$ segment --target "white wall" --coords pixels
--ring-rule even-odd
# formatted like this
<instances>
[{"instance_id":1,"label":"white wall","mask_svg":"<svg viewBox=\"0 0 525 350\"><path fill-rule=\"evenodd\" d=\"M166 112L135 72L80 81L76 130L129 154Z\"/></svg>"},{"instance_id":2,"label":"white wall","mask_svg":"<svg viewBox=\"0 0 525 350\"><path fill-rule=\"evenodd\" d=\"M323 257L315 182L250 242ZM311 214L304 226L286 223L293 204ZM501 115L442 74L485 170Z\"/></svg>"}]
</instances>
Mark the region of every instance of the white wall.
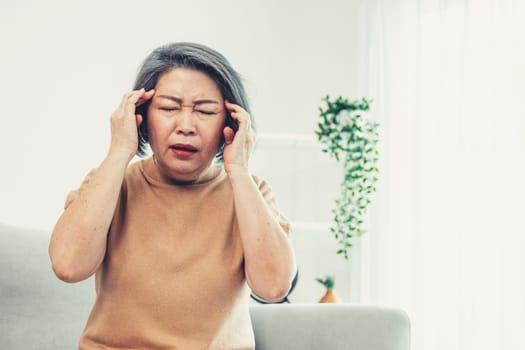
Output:
<instances>
[{"instance_id":1,"label":"white wall","mask_svg":"<svg viewBox=\"0 0 525 350\"><path fill-rule=\"evenodd\" d=\"M170 41L194 41L209 45L225 54L246 80L260 136L260 142L253 161L253 171L268 179L275 189L283 210L297 225L296 237L315 237L311 243L298 242L305 265L313 267L303 269L305 283L313 283L299 300L313 298L321 291L312 280L317 273L333 273L332 265L322 261L315 263L308 257L316 255L318 260L326 253L332 260L334 249L319 247L331 244L331 238L323 227L330 218L330 211L337 189L339 168L322 154L313 136L320 99L327 93L355 98L355 29L357 0L297 1L163 1L92 1L88 2L20 0L0 3L0 42L2 46L0 98L2 102L1 145L3 153L0 187L0 222L50 230L61 211L64 198L68 191L77 187L86 172L102 160L109 143L109 115L117 105L123 93L131 87L138 65L153 48ZM345 269L341 281L348 280ZM274 133L289 135L281 138Z\"/></svg>"}]
</instances>

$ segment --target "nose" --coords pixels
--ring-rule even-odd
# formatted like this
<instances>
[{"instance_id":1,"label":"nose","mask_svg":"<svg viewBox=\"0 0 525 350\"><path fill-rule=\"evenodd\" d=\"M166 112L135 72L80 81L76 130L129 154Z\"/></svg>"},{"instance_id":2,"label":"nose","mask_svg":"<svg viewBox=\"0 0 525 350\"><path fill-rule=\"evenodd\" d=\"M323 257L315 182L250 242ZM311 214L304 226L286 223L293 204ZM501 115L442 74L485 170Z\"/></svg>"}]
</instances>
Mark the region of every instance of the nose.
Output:
<instances>
[{"instance_id":1,"label":"nose","mask_svg":"<svg viewBox=\"0 0 525 350\"><path fill-rule=\"evenodd\" d=\"M182 108L177 119L176 129L176 133L187 135L194 135L196 131L195 126L195 122L193 116L193 112L192 108Z\"/></svg>"}]
</instances>

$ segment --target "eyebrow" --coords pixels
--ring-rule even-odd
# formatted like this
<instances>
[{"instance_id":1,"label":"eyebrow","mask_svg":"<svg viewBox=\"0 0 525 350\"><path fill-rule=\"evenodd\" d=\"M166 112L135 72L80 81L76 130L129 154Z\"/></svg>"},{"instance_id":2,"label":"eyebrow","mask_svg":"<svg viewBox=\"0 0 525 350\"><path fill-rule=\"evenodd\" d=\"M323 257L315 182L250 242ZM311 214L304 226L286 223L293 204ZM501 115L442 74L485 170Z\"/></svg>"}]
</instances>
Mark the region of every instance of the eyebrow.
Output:
<instances>
[{"instance_id":1,"label":"eyebrow","mask_svg":"<svg viewBox=\"0 0 525 350\"><path fill-rule=\"evenodd\" d=\"M166 99L167 99L178 103L182 105L182 99L174 96L168 95L159 95L155 97ZM219 104L216 100L204 99L200 100L195 101L194 105L209 104Z\"/></svg>"}]
</instances>

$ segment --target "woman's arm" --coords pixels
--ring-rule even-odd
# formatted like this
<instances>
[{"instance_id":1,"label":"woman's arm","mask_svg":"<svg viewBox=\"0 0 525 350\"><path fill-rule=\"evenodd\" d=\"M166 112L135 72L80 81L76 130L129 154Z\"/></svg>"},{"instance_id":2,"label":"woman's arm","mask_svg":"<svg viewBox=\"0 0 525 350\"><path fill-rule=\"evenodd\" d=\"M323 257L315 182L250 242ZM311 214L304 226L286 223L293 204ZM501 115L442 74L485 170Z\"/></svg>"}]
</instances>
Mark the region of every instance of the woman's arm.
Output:
<instances>
[{"instance_id":1,"label":"woman's arm","mask_svg":"<svg viewBox=\"0 0 525 350\"><path fill-rule=\"evenodd\" d=\"M98 268L105 254L106 244L106 238L118 198L127 162L109 155L98 168L90 173L76 196L67 206L54 227L50 241L49 252L54 272L62 280L68 282L77 282L85 279L92 275Z\"/></svg>"},{"instance_id":2,"label":"woman's arm","mask_svg":"<svg viewBox=\"0 0 525 350\"><path fill-rule=\"evenodd\" d=\"M92 275L99 267L105 255L107 235L117 203L126 169L138 146L137 126L142 122L142 117L135 114L135 106L148 100L153 95L153 90L146 92L139 90L125 94L119 107L111 116L111 145L108 154L97 170L91 173L86 179L75 197L67 203L65 210L58 220L53 230L49 247L49 254L54 272L61 279L67 282L75 282L83 280Z\"/></svg>"},{"instance_id":3,"label":"woman's arm","mask_svg":"<svg viewBox=\"0 0 525 350\"><path fill-rule=\"evenodd\" d=\"M232 184L237 218L245 257L245 268L247 281L254 293L267 300L279 300L286 296L297 268L293 249L290 238L281 226L277 217L267 203L254 180L248 170L248 161L254 141L254 137L248 114L239 106L227 102L226 107L230 111L232 118L238 122L239 128L235 134L230 127L225 128L224 134L226 143L224 154L224 165Z\"/></svg>"},{"instance_id":4,"label":"woman's arm","mask_svg":"<svg viewBox=\"0 0 525 350\"><path fill-rule=\"evenodd\" d=\"M296 272L296 261L290 238L281 226L278 219L266 202L252 176L247 173L235 173L229 172L230 178L233 188L235 204L235 209L245 256L245 266L247 280L253 292L266 300L279 300L285 297L289 290L293 278Z\"/></svg>"}]
</instances>

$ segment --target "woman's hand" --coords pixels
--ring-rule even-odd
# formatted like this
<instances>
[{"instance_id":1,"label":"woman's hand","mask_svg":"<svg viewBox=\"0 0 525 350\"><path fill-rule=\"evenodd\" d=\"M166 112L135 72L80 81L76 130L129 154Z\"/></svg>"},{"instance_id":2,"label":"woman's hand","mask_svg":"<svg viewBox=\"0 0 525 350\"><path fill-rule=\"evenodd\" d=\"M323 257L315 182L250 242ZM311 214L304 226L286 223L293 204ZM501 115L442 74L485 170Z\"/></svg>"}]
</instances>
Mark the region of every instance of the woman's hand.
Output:
<instances>
[{"instance_id":1,"label":"woman's hand","mask_svg":"<svg viewBox=\"0 0 525 350\"><path fill-rule=\"evenodd\" d=\"M249 159L255 144L256 137L251 127L250 114L240 106L226 101L225 102L227 113L238 123L238 130L235 132L231 127L226 126L223 131L225 142L223 157L225 171L229 174L235 171L247 171Z\"/></svg>"},{"instance_id":2,"label":"woman's hand","mask_svg":"<svg viewBox=\"0 0 525 350\"><path fill-rule=\"evenodd\" d=\"M145 91L142 87L142 89L129 92L124 95L118 108L112 114L110 119L111 125L111 139L110 154L124 156L130 161L136 153L138 148L138 136L137 127L143 122L143 118L140 114L135 114L136 108L150 100L153 96L154 90Z\"/></svg>"}]
</instances>

